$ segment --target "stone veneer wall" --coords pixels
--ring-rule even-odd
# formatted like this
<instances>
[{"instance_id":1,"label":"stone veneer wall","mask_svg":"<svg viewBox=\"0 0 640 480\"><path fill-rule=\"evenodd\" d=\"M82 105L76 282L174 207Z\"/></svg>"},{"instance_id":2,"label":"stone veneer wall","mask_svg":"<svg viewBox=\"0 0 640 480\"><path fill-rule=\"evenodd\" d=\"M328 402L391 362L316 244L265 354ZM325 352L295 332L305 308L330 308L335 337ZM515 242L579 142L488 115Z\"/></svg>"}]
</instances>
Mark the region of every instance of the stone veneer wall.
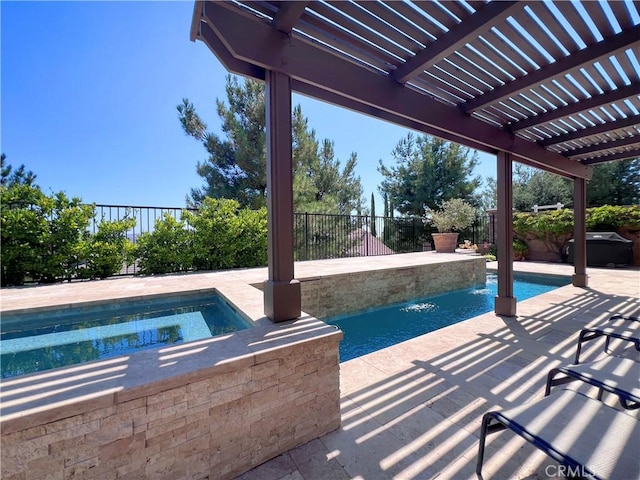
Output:
<instances>
[{"instance_id":1,"label":"stone veneer wall","mask_svg":"<svg viewBox=\"0 0 640 480\"><path fill-rule=\"evenodd\" d=\"M197 371L128 389L114 389L110 393L52 408L41 408L28 415L9 415L1 424L1 476L3 480L46 479L229 479L292 448L305 443L335 429L340 426L338 344L343 335L332 329L329 333L275 348L271 344L264 350Z\"/></svg>"},{"instance_id":2,"label":"stone veneer wall","mask_svg":"<svg viewBox=\"0 0 640 480\"><path fill-rule=\"evenodd\" d=\"M316 317L321 318L348 312L389 304L440 293L450 290L466 288L486 282L486 259L481 256L470 256L463 261L435 263L404 267L361 272L353 272L316 278L301 279L302 307L304 311ZM370 261L375 262L375 256Z\"/></svg>"}]
</instances>

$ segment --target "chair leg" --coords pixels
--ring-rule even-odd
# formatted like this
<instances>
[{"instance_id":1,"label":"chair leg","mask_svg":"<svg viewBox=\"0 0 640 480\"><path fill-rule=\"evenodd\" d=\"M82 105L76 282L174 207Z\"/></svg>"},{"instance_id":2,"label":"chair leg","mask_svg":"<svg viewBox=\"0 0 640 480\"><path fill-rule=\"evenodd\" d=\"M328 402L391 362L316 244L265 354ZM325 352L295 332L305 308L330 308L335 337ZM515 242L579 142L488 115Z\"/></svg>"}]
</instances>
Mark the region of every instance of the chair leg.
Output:
<instances>
[{"instance_id":1,"label":"chair leg","mask_svg":"<svg viewBox=\"0 0 640 480\"><path fill-rule=\"evenodd\" d=\"M552 387L554 386L563 385L577 380L577 379L567 375L559 378L555 378L556 375L561 372L561 368L555 368L550 370L547 379L544 396L548 396Z\"/></svg>"},{"instance_id":2,"label":"chair leg","mask_svg":"<svg viewBox=\"0 0 640 480\"><path fill-rule=\"evenodd\" d=\"M491 424L491 420L493 419L493 412L488 412L483 416L480 434L478 456L476 470L477 477L481 480L483 479L481 472L482 470L485 448L486 437L489 432L489 434L507 429L504 424L500 423Z\"/></svg>"},{"instance_id":3,"label":"chair leg","mask_svg":"<svg viewBox=\"0 0 640 480\"><path fill-rule=\"evenodd\" d=\"M550 394L550 390L552 386L554 378L558 371L559 370L555 368L550 370L548 374L547 379L544 396L546 397Z\"/></svg>"},{"instance_id":4,"label":"chair leg","mask_svg":"<svg viewBox=\"0 0 640 480\"><path fill-rule=\"evenodd\" d=\"M575 364L579 364L579 361L583 343L599 337L602 335L596 332L591 332L593 331L583 329L580 333L578 341L577 349L575 359Z\"/></svg>"},{"instance_id":5,"label":"chair leg","mask_svg":"<svg viewBox=\"0 0 640 480\"><path fill-rule=\"evenodd\" d=\"M478 456L476 468L476 473L479 479L482 479L482 469L485 447L486 436L488 425L491 418L488 413L483 416L483 417L480 435L479 444Z\"/></svg>"}]
</instances>

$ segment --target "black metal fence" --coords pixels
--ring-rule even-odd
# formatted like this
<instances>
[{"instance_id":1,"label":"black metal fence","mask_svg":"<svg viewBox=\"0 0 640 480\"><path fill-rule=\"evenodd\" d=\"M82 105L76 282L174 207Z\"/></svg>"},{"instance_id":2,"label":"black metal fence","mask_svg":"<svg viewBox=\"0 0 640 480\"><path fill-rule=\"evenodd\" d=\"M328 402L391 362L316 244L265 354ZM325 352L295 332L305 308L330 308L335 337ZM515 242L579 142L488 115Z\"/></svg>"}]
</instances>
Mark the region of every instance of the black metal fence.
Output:
<instances>
[{"instance_id":1,"label":"black metal fence","mask_svg":"<svg viewBox=\"0 0 640 480\"><path fill-rule=\"evenodd\" d=\"M168 207L138 206L127 206L96 204L95 207L96 214L90 225L90 232L95 233L100 222L105 221L121 220L127 218L136 218L136 225L128 234L129 239L134 242L140 234L153 231L154 227L156 221L163 218L167 214L171 215L174 219L179 220L181 215L184 210L197 211L197 209L190 208Z\"/></svg>"},{"instance_id":2,"label":"black metal fence","mask_svg":"<svg viewBox=\"0 0 640 480\"><path fill-rule=\"evenodd\" d=\"M431 233L437 232L432 226L425 224L420 217L380 217L307 213L294 213L294 239L295 257L296 261L362 256L373 256L425 251L433 249ZM163 218L167 214L178 220L184 210L197 211L192 209L172 207L126 206L97 204L96 215L90 226L92 232L97 231L97 226L101 221L120 220L127 217L136 219L136 225L128 234L128 238L134 243L142 233L152 232L156 221ZM460 233L459 244L467 240L472 244L493 243L493 225L487 216L482 215L477 217L472 227ZM136 274L137 268L135 264L123 268L120 275Z\"/></svg>"}]
</instances>

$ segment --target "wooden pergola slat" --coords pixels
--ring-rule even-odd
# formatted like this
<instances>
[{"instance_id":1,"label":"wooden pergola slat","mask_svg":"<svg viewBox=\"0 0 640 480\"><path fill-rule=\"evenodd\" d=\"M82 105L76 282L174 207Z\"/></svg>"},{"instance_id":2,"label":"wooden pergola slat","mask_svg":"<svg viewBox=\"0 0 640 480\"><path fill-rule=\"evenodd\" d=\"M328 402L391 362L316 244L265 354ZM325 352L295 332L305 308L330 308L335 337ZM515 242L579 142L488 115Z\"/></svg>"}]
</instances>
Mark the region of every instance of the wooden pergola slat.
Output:
<instances>
[{"instance_id":1,"label":"wooden pergola slat","mask_svg":"<svg viewBox=\"0 0 640 480\"><path fill-rule=\"evenodd\" d=\"M516 94L521 91L532 87L548 78L555 78L596 60L626 49L633 45L640 45L640 24L615 36L591 46L581 51L541 68L502 87L486 93L476 99L470 101L462 107L468 112L485 107L489 104Z\"/></svg>"},{"instance_id":2,"label":"wooden pergola slat","mask_svg":"<svg viewBox=\"0 0 640 480\"><path fill-rule=\"evenodd\" d=\"M516 7L517 1L504 1L502 2L493 2L474 14L466 21L455 26L439 39L417 54L393 72L392 76L398 83L403 83L439 62L442 58L446 57L466 43L471 39L489 28L487 22L489 18L493 18L497 21L504 16L505 18Z\"/></svg>"},{"instance_id":3,"label":"wooden pergola slat","mask_svg":"<svg viewBox=\"0 0 640 480\"><path fill-rule=\"evenodd\" d=\"M267 165L275 185L268 204L286 219L293 207L288 200L290 182L277 183L290 173L288 110L292 91L473 148L498 155L498 180L500 232L506 246L499 255L499 294L494 308L497 314L514 315L517 301L510 295L509 218L512 161L516 161L573 179L575 211L584 216L587 183L592 171L589 165L640 156L640 73L637 68L640 50L640 23L632 4L605 0L598 2L488 2L481 0L440 2L426 1L377 2L311 1L300 4L288 1L196 1L190 38L202 40L229 70L267 83L269 92L269 137L272 141ZM290 247L272 248L279 241L277 229L290 233L290 220L281 220L280 227L269 230L269 278L265 285L265 311L274 319L292 318L299 310L299 284L293 278L293 253ZM572 281L575 286L587 286L586 258L578 261ZM584 243L584 218L577 218L574 237ZM279 276L274 268L284 268L285 274ZM289 290L295 298L287 300Z\"/></svg>"}]
</instances>

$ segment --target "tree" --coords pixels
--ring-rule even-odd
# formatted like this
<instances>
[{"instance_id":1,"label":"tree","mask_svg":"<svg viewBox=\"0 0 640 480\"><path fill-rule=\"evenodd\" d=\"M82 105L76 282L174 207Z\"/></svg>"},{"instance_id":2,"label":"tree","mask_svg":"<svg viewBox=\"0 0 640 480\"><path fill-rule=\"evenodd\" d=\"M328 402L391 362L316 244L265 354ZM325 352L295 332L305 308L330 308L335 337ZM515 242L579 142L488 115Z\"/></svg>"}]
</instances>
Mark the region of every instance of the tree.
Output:
<instances>
[{"instance_id":1,"label":"tree","mask_svg":"<svg viewBox=\"0 0 640 480\"><path fill-rule=\"evenodd\" d=\"M587 191L587 206L592 207L606 205L628 205L637 204L640 190L640 159L631 159L604 163L594 166L592 179L588 182ZM516 163L514 168L513 205L517 211L530 211L534 205L551 205L559 202L568 207L573 207L573 186L570 180L551 173Z\"/></svg>"},{"instance_id":2,"label":"tree","mask_svg":"<svg viewBox=\"0 0 640 480\"><path fill-rule=\"evenodd\" d=\"M371 195L371 232L372 236L377 237L376 227L375 208L375 200L373 192Z\"/></svg>"},{"instance_id":3,"label":"tree","mask_svg":"<svg viewBox=\"0 0 640 480\"><path fill-rule=\"evenodd\" d=\"M266 205L266 146L265 85L247 79L241 85L236 77L228 76L226 88L227 102L216 100L217 112L222 121L222 129L226 139L207 131L207 126L198 115L193 104L186 98L177 108L181 125L186 133L202 142L209 155L205 161L198 163L197 172L205 181L203 188L193 188L187 198L189 206L199 206L205 197L235 199L243 207L258 208ZM359 178L354 174L358 156L353 152L343 169L339 160L335 158L333 142L327 139L319 141L314 130L309 128L307 119L303 116L301 108L298 104L292 112L292 144L294 179L294 204L298 210L328 213L349 213L361 203L362 189Z\"/></svg>"},{"instance_id":4,"label":"tree","mask_svg":"<svg viewBox=\"0 0 640 480\"><path fill-rule=\"evenodd\" d=\"M480 193L480 205L484 211L488 210L493 209L497 207L497 183L495 177L487 177L485 180L486 183L483 189Z\"/></svg>"},{"instance_id":5,"label":"tree","mask_svg":"<svg viewBox=\"0 0 640 480\"><path fill-rule=\"evenodd\" d=\"M0 156L0 186L8 188L14 185L25 185L30 186L34 185L35 178L38 177L31 171L25 171L25 167L23 163L18 169L14 170L12 166L6 162L6 156L3 152Z\"/></svg>"},{"instance_id":6,"label":"tree","mask_svg":"<svg viewBox=\"0 0 640 480\"><path fill-rule=\"evenodd\" d=\"M608 162L594 166L592 179L588 182L587 191L587 206L592 207L607 205L631 205L638 204L640 195L640 158Z\"/></svg>"},{"instance_id":7,"label":"tree","mask_svg":"<svg viewBox=\"0 0 640 480\"><path fill-rule=\"evenodd\" d=\"M387 168L380 159L378 169L384 178L379 188L382 194L387 193L395 208L401 213L420 216L424 213L425 207L436 208L444 201L454 198L460 198L475 203L474 192L481 183L480 176L471 177L473 170L478 164L477 154L472 154L468 148L426 135L416 137L411 132L406 137L400 140L392 152L396 165Z\"/></svg>"},{"instance_id":8,"label":"tree","mask_svg":"<svg viewBox=\"0 0 640 480\"><path fill-rule=\"evenodd\" d=\"M197 173L205 179L205 186L201 188L193 188L187 198L187 203L191 206L199 206L205 197L220 198L235 198L241 205L257 208L265 205L266 179L266 171L265 114L264 85L255 82L247 81L241 86L236 77L227 76L226 91L228 106L220 100L216 100L217 113L222 121L222 131L227 135L224 139L213 133L207 131L207 126L199 117L193 104L186 98L177 108L181 125L186 133L202 142L209 156L205 161L197 163Z\"/></svg>"},{"instance_id":9,"label":"tree","mask_svg":"<svg viewBox=\"0 0 640 480\"><path fill-rule=\"evenodd\" d=\"M389 211L388 196L386 192L383 194L384 210L384 216L385 218L389 216Z\"/></svg>"},{"instance_id":10,"label":"tree","mask_svg":"<svg viewBox=\"0 0 640 480\"><path fill-rule=\"evenodd\" d=\"M513 207L517 211L525 212L531 211L534 205L552 205L560 203L570 208L573 204L573 186L570 180L555 174L517 163L514 163L514 169L513 192Z\"/></svg>"},{"instance_id":11,"label":"tree","mask_svg":"<svg viewBox=\"0 0 640 480\"><path fill-rule=\"evenodd\" d=\"M357 210L360 204L363 191L360 182L360 178L355 175L355 168L357 164L357 153L352 153L344 168L334 154L334 142L324 138L316 152L307 152L299 146L298 151L294 148L295 169L294 174L294 203L297 210L302 212L317 213L332 213L345 215ZM309 143L313 144L315 140L315 132L311 131Z\"/></svg>"}]
</instances>

